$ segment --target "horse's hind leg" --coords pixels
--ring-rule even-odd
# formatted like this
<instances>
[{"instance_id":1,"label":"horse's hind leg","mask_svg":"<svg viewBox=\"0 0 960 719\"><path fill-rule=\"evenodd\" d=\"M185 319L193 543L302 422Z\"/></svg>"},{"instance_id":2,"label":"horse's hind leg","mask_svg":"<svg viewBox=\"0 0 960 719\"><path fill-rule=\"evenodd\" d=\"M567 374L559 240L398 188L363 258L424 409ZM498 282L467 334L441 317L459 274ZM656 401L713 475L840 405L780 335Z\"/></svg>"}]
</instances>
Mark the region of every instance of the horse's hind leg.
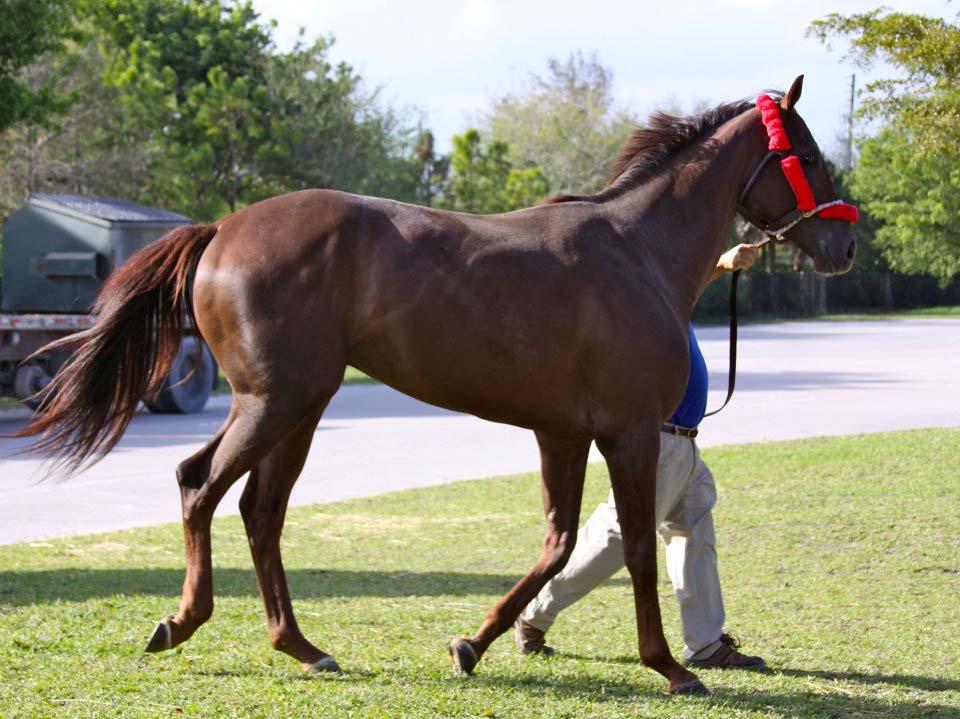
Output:
<instances>
[{"instance_id":1,"label":"horse's hind leg","mask_svg":"<svg viewBox=\"0 0 960 719\"><path fill-rule=\"evenodd\" d=\"M575 545L586 466L591 440L582 438L565 438L536 433L541 455L542 489L544 511L547 521L547 529L540 557L530 572L490 609L480 630L472 639L458 639L451 643L450 650L456 669L470 674L482 655L493 641L512 626L521 612L551 578L564 567Z\"/></svg>"},{"instance_id":2,"label":"horse's hind leg","mask_svg":"<svg viewBox=\"0 0 960 719\"><path fill-rule=\"evenodd\" d=\"M300 661L304 669L319 671L339 671L339 667L332 657L318 649L303 636L295 619L281 556L280 541L289 495L305 463L317 424L324 407L306 416L301 424L272 449L269 455L251 472L240 502L240 509L246 529L267 621L272 646Z\"/></svg>"},{"instance_id":3,"label":"horse's hind leg","mask_svg":"<svg viewBox=\"0 0 960 719\"><path fill-rule=\"evenodd\" d=\"M625 564L631 576L634 589L640 658L644 665L655 670L668 679L668 692L678 694L704 694L709 693L698 678L674 659L664 636L657 589L657 547L655 509L656 479L660 442L658 421L643 427L636 427L613 438L598 438L598 445L607 462L622 535Z\"/></svg>"},{"instance_id":4,"label":"horse's hind leg","mask_svg":"<svg viewBox=\"0 0 960 719\"><path fill-rule=\"evenodd\" d=\"M291 430L304 414L257 396L235 394L229 417L217 435L200 451L181 463L176 473L181 492L186 559L186 570L180 607L177 615L167 617L159 623L146 648L150 653L170 649L187 640L213 613L213 601L210 529L214 510L230 486L241 476L253 468L281 436Z\"/></svg>"}]
</instances>

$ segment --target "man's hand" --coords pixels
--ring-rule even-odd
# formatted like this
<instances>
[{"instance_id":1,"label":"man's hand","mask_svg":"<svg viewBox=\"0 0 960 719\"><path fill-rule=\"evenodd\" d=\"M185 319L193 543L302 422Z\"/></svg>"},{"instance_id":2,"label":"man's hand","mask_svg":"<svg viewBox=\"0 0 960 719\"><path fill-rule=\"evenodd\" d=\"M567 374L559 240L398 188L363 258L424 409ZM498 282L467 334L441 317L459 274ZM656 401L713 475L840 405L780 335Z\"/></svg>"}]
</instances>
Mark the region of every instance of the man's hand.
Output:
<instances>
[{"instance_id":1,"label":"man's hand","mask_svg":"<svg viewBox=\"0 0 960 719\"><path fill-rule=\"evenodd\" d=\"M759 248L749 244L740 244L721 255L717 264L717 269L726 272L732 272L738 270L749 270L755 263L759 257Z\"/></svg>"},{"instance_id":2,"label":"man's hand","mask_svg":"<svg viewBox=\"0 0 960 719\"><path fill-rule=\"evenodd\" d=\"M740 244L721 255L711 276L710 281L714 280L726 273L738 270L748 270L755 264L759 257L760 248L749 244Z\"/></svg>"}]
</instances>

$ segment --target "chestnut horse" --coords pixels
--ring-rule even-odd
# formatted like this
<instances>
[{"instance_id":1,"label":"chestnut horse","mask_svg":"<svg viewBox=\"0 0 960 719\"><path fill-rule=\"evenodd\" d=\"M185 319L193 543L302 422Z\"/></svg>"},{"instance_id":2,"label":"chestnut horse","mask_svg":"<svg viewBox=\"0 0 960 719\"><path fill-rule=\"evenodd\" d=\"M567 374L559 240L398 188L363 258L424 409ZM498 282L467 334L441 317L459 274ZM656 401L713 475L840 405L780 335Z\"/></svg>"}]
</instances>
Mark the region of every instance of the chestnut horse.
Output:
<instances>
[{"instance_id":1,"label":"chestnut horse","mask_svg":"<svg viewBox=\"0 0 960 719\"><path fill-rule=\"evenodd\" d=\"M339 671L336 661L304 638L294 617L280 554L280 538L289 495L306 459L315 428L350 364L408 395L441 407L534 430L542 458L542 495L547 527L541 555L529 573L491 608L476 635L450 645L456 667L467 672L570 556L575 542L588 449L595 440L609 467L634 592L641 661L667 678L671 693L706 692L696 676L674 660L664 636L658 604L654 496L660 426L681 400L689 370L687 324L721 252L738 209L752 219L789 216L796 197L767 155L770 138L755 102L744 100L684 119L658 114L626 144L608 188L593 196L555 198L537 207L495 216L476 216L326 190L299 191L259 202L208 226L181 227L133 256L110 277L97 301L97 325L70 340L75 352L55 379L40 414L22 433L39 436L36 447L60 458L69 471L99 459L117 443L143 396L158 389L191 321L212 351L234 390L228 419L209 443L177 468L186 550L186 572L179 612L160 621L146 649L166 650L185 642L213 613L210 534L213 511L232 483L250 472L240 504L273 646L300 661L305 669ZM844 272L852 263L854 242L848 225L812 215L786 232L823 273ZM824 160L804 122L793 110L802 88L800 77L785 96L776 95L784 126L817 198L836 198Z\"/></svg>"}]
</instances>

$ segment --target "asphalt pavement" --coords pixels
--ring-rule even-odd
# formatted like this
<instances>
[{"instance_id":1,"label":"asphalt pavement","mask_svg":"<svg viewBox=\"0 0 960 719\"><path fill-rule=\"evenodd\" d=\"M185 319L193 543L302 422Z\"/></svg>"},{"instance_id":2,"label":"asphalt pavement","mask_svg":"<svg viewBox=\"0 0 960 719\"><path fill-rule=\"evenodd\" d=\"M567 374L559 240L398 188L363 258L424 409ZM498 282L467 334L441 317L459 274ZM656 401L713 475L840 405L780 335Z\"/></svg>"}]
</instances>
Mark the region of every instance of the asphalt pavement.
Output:
<instances>
[{"instance_id":1,"label":"asphalt pavement","mask_svg":"<svg viewBox=\"0 0 960 719\"><path fill-rule=\"evenodd\" d=\"M856 322L822 321L751 325L741 329L737 393L729 407L701 425L701 446L904 429L960 425L960 320L921 319ZM292 496L292 504L309 504L538 468L538 452L531 432L428 406L380 385L358 385L341 388L317 430L310 456ZM201 414L185 416L138 415L115 450L103 462L67 481L43 480L40 459L15 453L27 445L22 440L0 439L0 544L179 521L180 509L174 471L178 463L205 443L225 419L230 397L216 397ZM698 333L711 375L710 408L720 405L726 389L727 328L701 327ZM8 435L26 420L25 410L0 413L0 435ZM229 491L217 514L236 513L242 480Z\"/></svg>"}]
</instances>

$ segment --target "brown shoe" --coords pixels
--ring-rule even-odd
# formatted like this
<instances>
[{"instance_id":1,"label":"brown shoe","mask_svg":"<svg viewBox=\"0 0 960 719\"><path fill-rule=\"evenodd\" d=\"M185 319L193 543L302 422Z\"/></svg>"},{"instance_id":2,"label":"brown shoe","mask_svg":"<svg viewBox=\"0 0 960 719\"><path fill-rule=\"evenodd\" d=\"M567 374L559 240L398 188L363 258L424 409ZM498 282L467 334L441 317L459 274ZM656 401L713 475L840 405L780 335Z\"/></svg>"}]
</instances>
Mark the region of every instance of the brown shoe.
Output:
<instances>
[{"instance_id":1,"label":"brown shoe","mask_svg":"<svg viewBox=\"0 0 960 719\"><path fill-rule=\"evenodd\" d=\"M555 649L545 644L545 632L543 632L521 618L518 618L513 626L514 634L517 646L523 654L539 654L543 656L552 656L556 653Z\"/></svg>"},{"instance_id":2,"label":"brown shoe","mask_svg":"<svg viewBox=\"0 0 960 719\"><path fill-rule=\"evenodd\" d=\"M740 643L728 634L722 634L720 638L721 646L711 655L704 659L688 660L684 663L689 667L700 668L741 669L757 670L765 668L765 662L761 657L744 655L736 650L740 647Z\"/></svg>"}]
</instances>

